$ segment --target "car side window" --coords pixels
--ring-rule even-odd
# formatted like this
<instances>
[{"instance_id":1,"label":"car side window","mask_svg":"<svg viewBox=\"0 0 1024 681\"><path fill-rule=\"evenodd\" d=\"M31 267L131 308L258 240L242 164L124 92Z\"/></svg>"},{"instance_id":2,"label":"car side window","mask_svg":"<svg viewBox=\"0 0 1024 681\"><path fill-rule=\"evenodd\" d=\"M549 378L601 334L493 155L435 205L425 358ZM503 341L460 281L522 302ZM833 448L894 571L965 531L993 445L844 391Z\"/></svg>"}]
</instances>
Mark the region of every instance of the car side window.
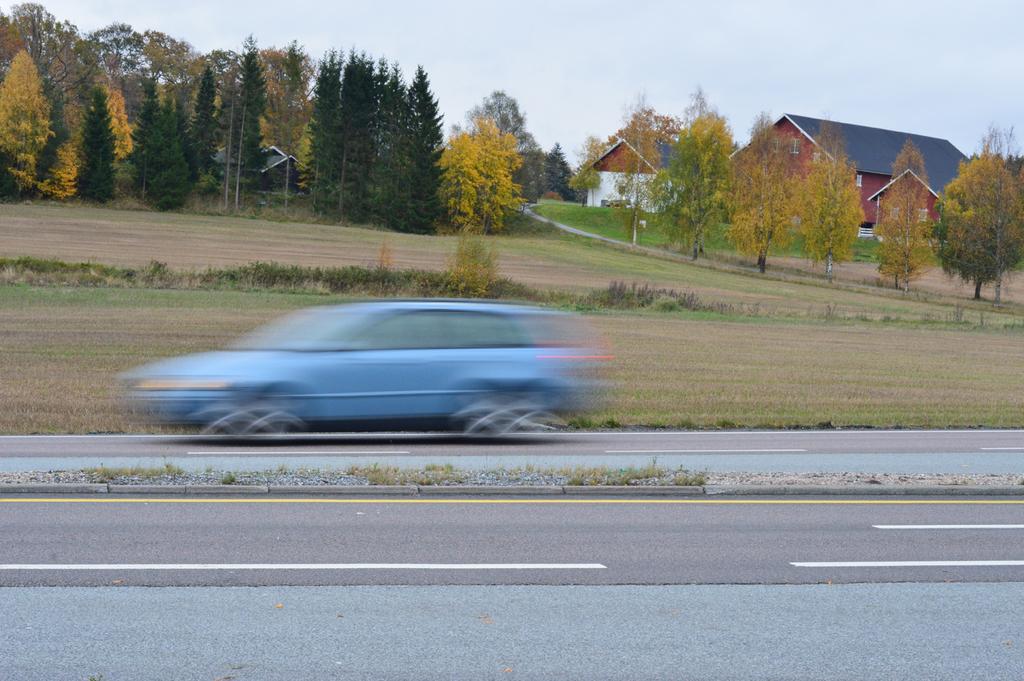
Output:
<instances>
[{"instance_id":1,"label":"car side window","mask_svg":"<svg viewBox=\"0 0 1024 681\"><path fill-rule=\"evenodd\" d=\"M368 350L470 348L503 347L521 347L529 344L526 334L517 322L509 316L483 312L451 310L418 310L393 314L370 326L356 336L353 348Z\"/></svg>"}]
</instances>

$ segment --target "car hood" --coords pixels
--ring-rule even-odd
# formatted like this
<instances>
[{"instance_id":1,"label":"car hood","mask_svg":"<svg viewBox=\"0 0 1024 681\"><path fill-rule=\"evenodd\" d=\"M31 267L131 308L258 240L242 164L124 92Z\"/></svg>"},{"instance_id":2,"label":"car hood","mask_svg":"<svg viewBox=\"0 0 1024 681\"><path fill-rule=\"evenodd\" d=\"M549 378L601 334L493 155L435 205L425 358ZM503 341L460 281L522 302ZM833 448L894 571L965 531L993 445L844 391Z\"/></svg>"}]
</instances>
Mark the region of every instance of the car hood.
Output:
<instances>
[{"instance_id":1,"label":"car hood","mask_svg":"<svg viewBox=\"0 0 1024 681\"><path fill-rule=\"evenodd\" d=\"M279 366L282 362L284 353L277 351L219 351L188 355L162 360L141 366L119 375L120 380L128 383L142 379L163 378L246 379L264 375L268 367Z\"/></svg>"}]
</instances>

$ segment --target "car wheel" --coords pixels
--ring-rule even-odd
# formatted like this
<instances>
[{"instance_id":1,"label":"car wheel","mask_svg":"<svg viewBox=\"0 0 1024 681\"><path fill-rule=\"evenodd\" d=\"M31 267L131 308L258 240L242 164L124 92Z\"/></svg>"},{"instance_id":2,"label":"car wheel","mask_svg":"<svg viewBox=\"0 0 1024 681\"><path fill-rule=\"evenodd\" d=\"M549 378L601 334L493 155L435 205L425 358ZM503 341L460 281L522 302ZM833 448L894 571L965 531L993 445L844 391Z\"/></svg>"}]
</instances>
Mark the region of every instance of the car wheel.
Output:
<instances>
[{"instance_id":1,"label":"car wheel","mask_svg":"<svg viewBox=\"0 0 1024 681\"><path fill-rule=\"evenodd\" d=\"M542 408L539 400L529 395L514 395L488 394L477 399L456 415L455 419L464 434L475 436L490 436L517 433L550 431L554 429L552 422L556 420L554 416Z\"/></svg>"},{"instance_id":2,"label":"car wheel","mask_svg":"<svg viewBox=\"0 0 1024 681\"><path fill-rule=\"evenodd\" d=\"M306 431L306 424L289 410L285 402L277 400L262 400L230 408L224 413L211 420L203 430L203 434L213 434L238 436L276 435Z\"/></svg>"}]
</instances>

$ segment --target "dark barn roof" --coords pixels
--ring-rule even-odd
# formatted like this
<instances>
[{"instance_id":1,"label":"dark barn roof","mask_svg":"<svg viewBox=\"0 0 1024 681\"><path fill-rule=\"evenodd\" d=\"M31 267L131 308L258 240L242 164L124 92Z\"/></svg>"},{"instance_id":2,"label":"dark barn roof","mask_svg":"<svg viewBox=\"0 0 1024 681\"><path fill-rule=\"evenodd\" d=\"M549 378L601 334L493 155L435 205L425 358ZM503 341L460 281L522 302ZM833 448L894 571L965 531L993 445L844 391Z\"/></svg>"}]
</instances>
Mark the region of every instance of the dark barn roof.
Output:
<instances>
[{"instance_id":1,"label":"dark barn roof","mask_svg":"<svg viewBox=\"0 0 1024 681\"><path fill-rule=\"evenodd\" d=\"M920 135L832 121L839 129L845 142L846 152L859 171L891 175L893 163L908 138L916 145L924 157L929 183L936 192L940 192L958 173L959 163L967 157L947 140ZM799 115L785 114L788 119L814 140L824 120Z\"/></svg>"}]
</instances>

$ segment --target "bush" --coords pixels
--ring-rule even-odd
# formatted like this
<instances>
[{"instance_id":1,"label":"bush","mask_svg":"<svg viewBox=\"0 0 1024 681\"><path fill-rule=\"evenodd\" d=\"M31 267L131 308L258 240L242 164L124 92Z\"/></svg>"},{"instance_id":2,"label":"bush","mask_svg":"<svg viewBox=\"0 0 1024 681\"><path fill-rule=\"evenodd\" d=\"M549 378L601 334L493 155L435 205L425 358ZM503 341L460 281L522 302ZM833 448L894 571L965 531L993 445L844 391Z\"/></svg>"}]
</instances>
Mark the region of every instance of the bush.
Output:
<instances>
[{"instance_id":1,"label":"bush","mask_svg":"<svg viewBox=\"0 0 1024 681\"><path fill-rule=\"evenodd\" d=\"M562 201L564 200L562 196L556 192L552 191L548 191L543 194L540 198L547 200Z\"/></svg>"},{"instance_id":2,"label":"bush","mask_svg":"<svg viewBox=\"0 0 1024 681\"><path fill-rule=\"evenodd\" d=\"M463 297L486 297L498 279L497 268L497 257L493 249L479 236L463 233L459 238L455 252L450 260L445 274L448 291L453 295Z\"/></svg>"}]
</instances>

